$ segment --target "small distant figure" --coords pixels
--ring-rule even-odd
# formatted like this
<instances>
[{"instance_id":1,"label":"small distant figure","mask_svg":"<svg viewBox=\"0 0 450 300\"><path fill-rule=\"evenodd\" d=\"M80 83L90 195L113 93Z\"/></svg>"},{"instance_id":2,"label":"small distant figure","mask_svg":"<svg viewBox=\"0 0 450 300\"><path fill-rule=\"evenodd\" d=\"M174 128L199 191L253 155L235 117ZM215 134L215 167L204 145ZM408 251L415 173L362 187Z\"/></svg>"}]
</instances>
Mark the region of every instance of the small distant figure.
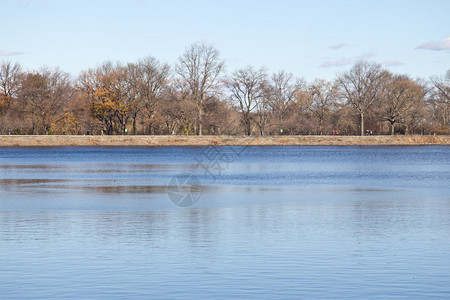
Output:
<instances>
[{"instance_id":1,"label":"small distant figure","mask_svg":"<svg viewBox=\"0 0 450 300\"><path fill-rule=\"evenodd\" d=\"M86 135L90 135L90 131L88 129Z\"/></svg>"},{"instance_id":2,"label":"small distant figure","mask_svg":"<svg viewBox=\"0 0 450 300\"><path fill-rule=\"evenodd\" d=\"M104 135L104 131L102 129L101 131L101 135L103 136Z\"/></svg>"},{"instance_id":3,"label":"small distant figure","mask_svg":"<svg viewBox=\"0 0 450 300\"><path fill-rule=\"evenodd\" d=\"M9 135L12 135L13 134L11 129L9 129Z\"/></svg>"},{"instance_id":4,"label":"small distant figure","mask_svg":"<svg viewBox=\"0 0 450 300\"><path fill-rule=\"evenodd\" d=\"M336 133L337 132L333 130L332 134L335 135Z\"/></svg>"}]
</instances>

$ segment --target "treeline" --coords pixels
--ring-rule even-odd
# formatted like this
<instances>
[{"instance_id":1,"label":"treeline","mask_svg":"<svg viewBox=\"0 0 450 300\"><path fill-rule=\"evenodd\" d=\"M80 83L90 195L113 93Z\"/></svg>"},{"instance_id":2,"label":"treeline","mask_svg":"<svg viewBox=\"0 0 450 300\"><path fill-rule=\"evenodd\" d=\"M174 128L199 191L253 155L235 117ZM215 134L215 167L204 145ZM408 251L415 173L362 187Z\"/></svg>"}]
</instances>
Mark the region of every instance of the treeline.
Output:
<instances>
[{"instance_id":1,"label":"treeline","mask_svg":"<svg viewBox=\"0 0 450 300\"><path fill-rule=\"evenodd\" d=\"M18 63L4 62L0 65L0 134L180 134L187 135L218 134L241 135L302 135L343 134L347 135L366 134L449 134L450 100L450 70L445 74L425 80L412 79L408 76L391 73L378 64L365 61L358 62L348 70L336 76L334 82L317 79L309 83L304 80L284 71L268 74L265 69L246 66L227 75L225 71L225 62L220 58L218 50L209 45L193 44L180 56L175 66L171 66L151 57L127 64L107 62L98 67L86 70L75 80L68 74L56 68L45 68L35 71L24 71Z\"/></svg>"}]
</instances>

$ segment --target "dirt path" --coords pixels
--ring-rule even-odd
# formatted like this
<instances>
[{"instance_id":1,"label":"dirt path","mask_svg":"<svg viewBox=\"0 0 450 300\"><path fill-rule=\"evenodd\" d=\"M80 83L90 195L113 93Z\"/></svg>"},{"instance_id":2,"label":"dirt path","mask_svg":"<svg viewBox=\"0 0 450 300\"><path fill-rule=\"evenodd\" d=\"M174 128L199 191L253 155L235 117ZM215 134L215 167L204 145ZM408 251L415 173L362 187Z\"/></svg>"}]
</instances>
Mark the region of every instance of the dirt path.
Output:
<instances>
[{"instance_id":1,"label":"dirt path","mask_svg":"<svg viewBox=\"0 0 450 300\"><path fill-rule=\"evenodd\" d=\"M16 136L0 136L0 146L110 146L195 146L218 145L450 145L450 136L366 136L362 137L358 136L298 136L254 137L232 136L72 136L68 135L60 136Z\"/></svg>"}]
</instances>

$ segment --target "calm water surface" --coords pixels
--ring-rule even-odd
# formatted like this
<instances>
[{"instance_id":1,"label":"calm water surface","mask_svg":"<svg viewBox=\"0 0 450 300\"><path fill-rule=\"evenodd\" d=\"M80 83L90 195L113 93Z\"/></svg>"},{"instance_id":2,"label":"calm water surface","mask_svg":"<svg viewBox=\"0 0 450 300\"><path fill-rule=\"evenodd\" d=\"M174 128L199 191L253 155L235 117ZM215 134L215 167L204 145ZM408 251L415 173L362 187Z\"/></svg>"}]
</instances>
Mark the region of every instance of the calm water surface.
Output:
<instances>
[{"instance_id":1,"label":"calm water surface","mask_svg":"<svg viewBox=\"0 0 450 300\"><path fill-rule=\"evenodd\" d=\"M450 299L450 146L429 146L422 147L132 147L0 148L0 299L73 299L152 298L163 299L194 298L198 299L235 298L297 299L301 298L408 299ZM179 199L196 202L192 207L178 207Z\"/></svg>"}]
</instances>

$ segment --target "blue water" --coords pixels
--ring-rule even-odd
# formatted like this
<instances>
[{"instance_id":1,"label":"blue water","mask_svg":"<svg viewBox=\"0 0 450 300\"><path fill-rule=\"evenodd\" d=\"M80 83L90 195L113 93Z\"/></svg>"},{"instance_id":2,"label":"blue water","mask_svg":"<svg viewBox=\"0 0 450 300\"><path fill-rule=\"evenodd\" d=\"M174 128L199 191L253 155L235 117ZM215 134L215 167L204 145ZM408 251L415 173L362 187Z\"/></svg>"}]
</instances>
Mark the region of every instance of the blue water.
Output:
<instances>
[{"instance_id":1,"label":"blue water","mask_svg":"<svg viewBox=\"0 0 450 300\"><path fill-rule=\"evenodd\" d=\"M0 148L0 299L121 299L125 298L186 299L243 298L286 299L313 298L336 299L450 299L450 146L402 147L278 147L124 147Z\"/></svg>"}]
</instances>

